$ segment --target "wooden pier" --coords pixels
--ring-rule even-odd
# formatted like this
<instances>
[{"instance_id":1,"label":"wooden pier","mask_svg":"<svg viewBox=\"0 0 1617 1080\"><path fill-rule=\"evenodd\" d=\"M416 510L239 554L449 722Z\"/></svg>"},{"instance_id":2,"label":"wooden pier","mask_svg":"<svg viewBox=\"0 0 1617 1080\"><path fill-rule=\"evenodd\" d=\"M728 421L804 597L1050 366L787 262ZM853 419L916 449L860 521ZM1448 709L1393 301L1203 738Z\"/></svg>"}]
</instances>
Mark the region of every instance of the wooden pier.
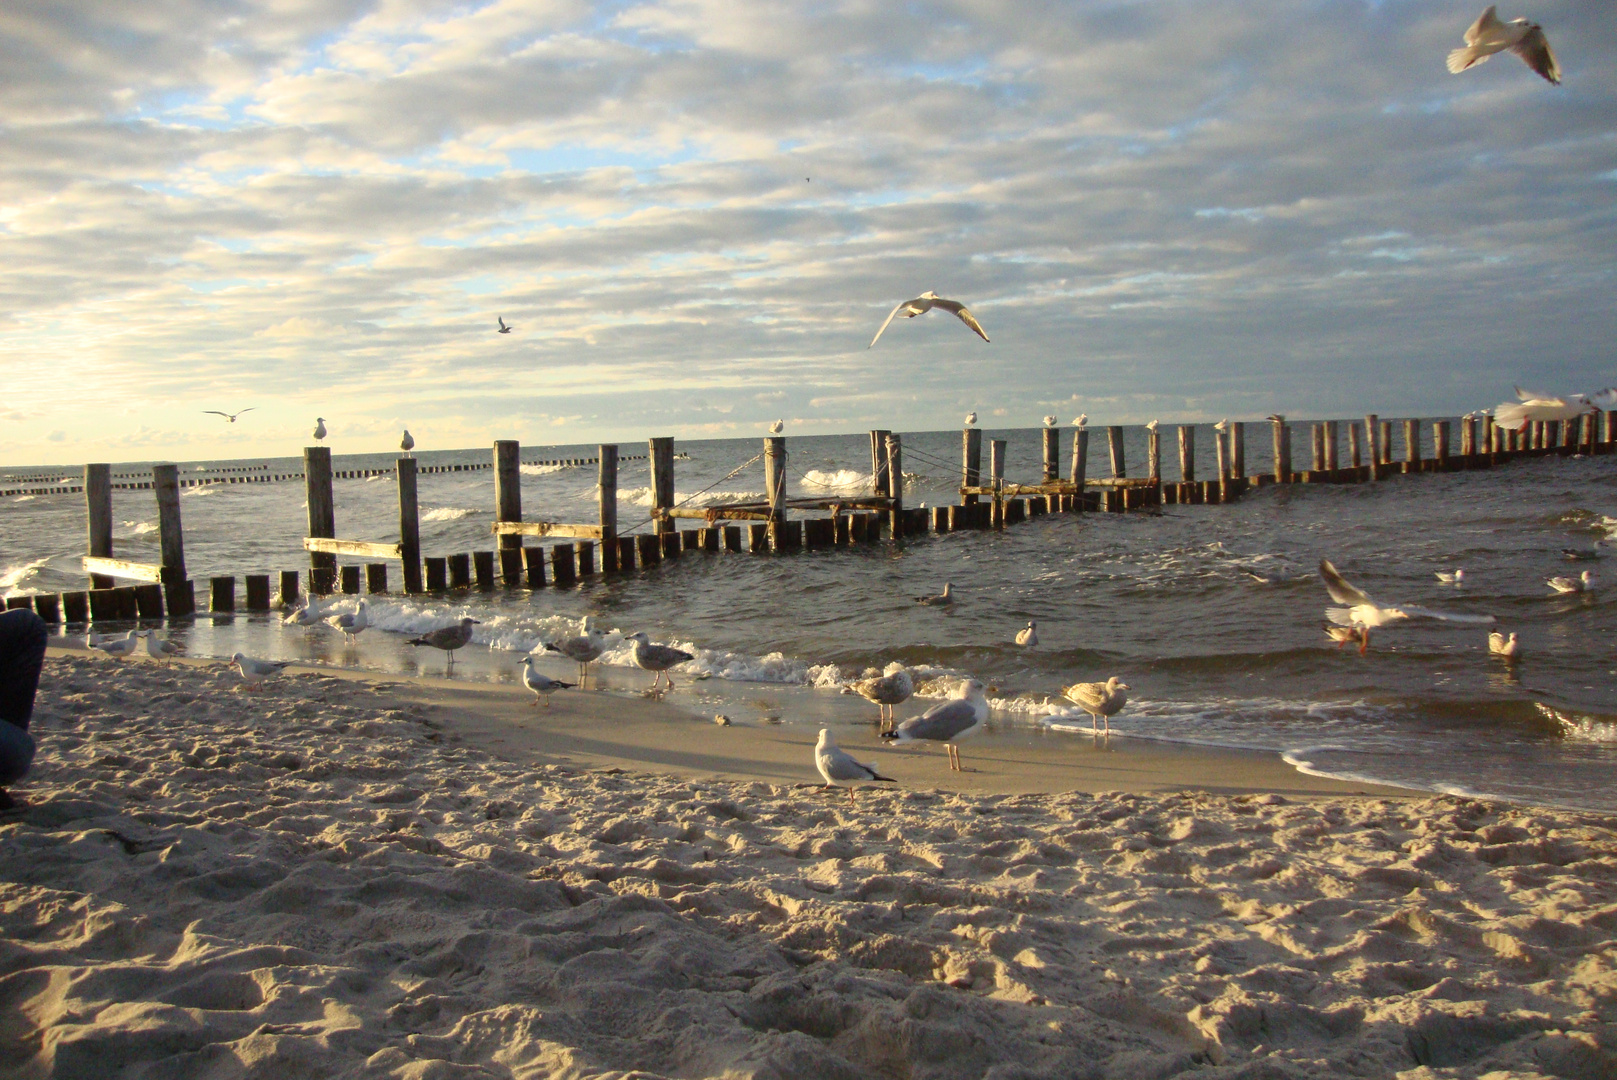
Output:
<instances>
[{"instance_id":1,"label":"wooden pier","mask_svg":"<svg viewBox=\"0 0 1617 1080\"><path fill-rule=\"evenodd\" d=\"M51 623L72 625L188 617L197 611L197 584L187 575L179 492L193 484L304 480L308 507L307 573L287 569L243 575L242 609L257 613L297 603L302 587L315 594L388 592L390 564L400 563L400 586L406 594L474 589L567 587L599 575L620 574L696 553L770 553L861 546L933 532L1007 528L1034 517L1058 513L1160 511L1161 506L1225 503L1268 485L1381 482L1402 475L1490 468L1521 458L1617 452L1617 413L1608 412L1506 432L1485 415L1453 420L1431 420L1428 443L1419 420L1402 420L1396 456L1393 424L1369 413L1361 421L1310 422L1306 469L1294 471L1293 422L1271 419L1272 472L1246 474L1244 422L1218 426L1214 433L1215 478L1197 479L1194 427L1177 428L1178 479L1162 477L1160 432L1147 429L1144 474L1129 476L1123 427L1105 428L1110 476L1088 478L1088 428L1072 429L1068 476L1060 477L1062 430L1042 430L1037 482L1007 478L1008 442L991 439L986 483L982 467L982 430L963 430L958 504L911 509L904 502L902 438L886 429L870 431L871 493L789 496L786 438L771 434L758 453L712 487L756 466L762 474L765 498L690 505L695 496L676 502L674 439L652 438L644 455L622 455L617 445L602 444L593 457L524 462L516 441L496 441L489 462L423 466L412 456L399 457L391 469L335 470L329 446L306 447L302 474L269 473L267 466L241 466L208 479L182 480L175 464L154 465L148 479L100 463L84 466L81 483L70 488L86 498L86 590L7 598L6 607L30 607ZM420 473L486 470L494 471L492 550L426 556L421 549L417 480ZM529 521L521 510L521 467L535 464L597 467L597 520L587 522ZM399 509L397 541L339 538L335 480L385 475L394 477ZM158 515L159 561L147 564L117 558L113 550L113 490L153 490ZM622 531L617 488L622 462L648 461L652 504L648 519ZM213 576L204 585L211 611L238 611L236 577ZM65 493L64 476L52 476L50 493Z\"/></svg>"}]
</instances>

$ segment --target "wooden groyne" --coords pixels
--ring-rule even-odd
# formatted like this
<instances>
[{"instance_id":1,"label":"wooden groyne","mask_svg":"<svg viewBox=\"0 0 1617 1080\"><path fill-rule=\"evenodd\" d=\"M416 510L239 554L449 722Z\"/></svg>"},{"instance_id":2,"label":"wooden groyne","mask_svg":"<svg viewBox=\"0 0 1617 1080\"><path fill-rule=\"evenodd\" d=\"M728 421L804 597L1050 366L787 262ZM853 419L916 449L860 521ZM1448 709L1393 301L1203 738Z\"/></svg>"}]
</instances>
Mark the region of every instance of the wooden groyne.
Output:
<instances>
[{"instance_id":1,"label":"wooden groyne","mask_svg":"<svg viewBox=\"0 0 1617 1080\"><path fill-rule=\"evenodd\" d=\"M1147 428L1145 463L1137 475L1129 475L1123 427L1105 427L1109 477L1087 477L1090 429L1072 429L1068 472L1062 478L1062 429L1044 429L1038 482L1019 483L1006 478L1007 441L991 439L985 476L981 429L962 431L958 504L929 507L905 506L902 439L888 430L870 431L871 487L869 494L788 496L786 438L769 435L760 450L698 496L761 462L765 498L688 505L697 495L676 502L674 439L652 438L646 455L624 456L615 444L602 444L594 457L523 462L516 441L497 440L489 462L422 467L413 456L399 457L392 469L334 470L329 446L307 447L301 474L259 474L248 468L230 482L262 482L284 475L305 481L308 569L244 574L242 602L248 612L297 603L304 588L313 593L387 593L395 563L403 593L562 587L599 575L623 574L700 552L763 553L860 546L964 529L1003 528L1046 514L1148 510L1167 504L1220 504L1267 485L1376 482L1403 475L1491 468L1523 457L1611 453L1617 450L1617 413L1606 412L1506 432L1485 416L1460 418L1456 443L1453 420L1431 421L1431 454L1423 454L1422 421L1403 420L1396 456L1393 424L1370 413L1360 422L1321 421L1308 424L1307 469L1294 469L1294 425L1279 417L1269 421L1273 466L1267 473L1245 472L1246 423L1215 426L1215 476L1197 479L1194 427L1177 428L1178 479L1162 477L1161 431ZM156 465L140 486L154 490L158 514L159 562L139 563L115 558L111 493L116 486L109 464L84 467L88 590L8 598L6 607L31 607L49 622L71 624L187 617L197 612L199 586L186 572L179 492L186 485L174 464ZM493 474L492 550L430 555L421 550L417 479L421 473L492 470ZM598 497L593 522L527 520L521 503L521 467L535 465L595 465ZM334 479L388 474L395 478L399 515L397 542L338 537ZM649 461L652 506L645 521L621 530L618 501L620 465L627 460ZM210 610L237 611L237 577L215 575L204 584ZM952 470L953 464L911 447L921 464Z\"/></svg>"}]
</instances>

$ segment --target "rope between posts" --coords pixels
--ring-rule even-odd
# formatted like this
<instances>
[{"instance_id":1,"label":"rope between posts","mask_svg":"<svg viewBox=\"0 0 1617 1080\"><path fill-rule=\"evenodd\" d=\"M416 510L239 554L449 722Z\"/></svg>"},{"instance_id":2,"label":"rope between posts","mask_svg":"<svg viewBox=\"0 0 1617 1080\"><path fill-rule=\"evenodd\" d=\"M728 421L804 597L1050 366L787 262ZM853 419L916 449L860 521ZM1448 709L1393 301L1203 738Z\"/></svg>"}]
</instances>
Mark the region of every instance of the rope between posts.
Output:
<instances>
[{"instance_id":1,"label":"rope between posts","mask_svg":"<svg viewBox=\"0 0 1617 1080\"><path fill-rule=\"evenodd\" d=\"M719 480L677 502L672 509L684 506L692 500L708 492L729 480L762 458L764 454L760 453L738 466ZM634 532L643 525L649 524L656 518L653 514L627 530L622 530L619 535L626 535Z\"/></svg>"}]
</instances>

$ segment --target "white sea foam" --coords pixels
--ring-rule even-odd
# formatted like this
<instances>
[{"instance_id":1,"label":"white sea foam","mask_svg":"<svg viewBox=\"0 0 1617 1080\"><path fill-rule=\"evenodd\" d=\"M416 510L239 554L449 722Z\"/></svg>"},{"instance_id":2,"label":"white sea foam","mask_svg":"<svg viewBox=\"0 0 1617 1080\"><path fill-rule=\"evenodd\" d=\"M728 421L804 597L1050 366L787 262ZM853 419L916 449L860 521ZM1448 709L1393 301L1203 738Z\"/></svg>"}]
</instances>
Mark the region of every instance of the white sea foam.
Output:
<instances>
[{"instance_id":1,"label":"white sea foam","mask_svg":"<svg viewBox=\"0 0 1617 1080\"><path fill-rule=\"evenodd\" d=\"M32 501L37 497L33 495L22 495L14 498L14 502L19 502Z\"/></svg>"},{"instance_id":2,"label":"white sea foam","mask_svg":"<svg viewBox=\"0 0 1617 1080\"><path fill-rule=\"evenodd\" d=\"M721 503L741 501L762 501L765 497L765 493L757 491L709 491L696 494L676 492L675 501L677 505L700 507ZM653 493L650 487L620 489L619 495L620 501L649 508L653 503Z\"/></svg>"},{"instance_id":3,"label":"white sea foam","mask_svg":"<svg viewBox=\"0 0 1617 1080\"><path fill-rule=\"evenodd\" d=\"M459 520L482 513L483 511L471 508L455 507L439 507L428 511L422 515L422 521L437 522Z\"/></svg>"},{"instance_id":4,"label":"white sea foam","mask_svg":"<svg viewBox=\"0 0 1617 1080\"><path fill-rule=\"evenodd\" d=\"M156 523L150 522L139 522L125 521L121 523L127 535L138 536L157 531L158 527Z\"/></svg>"},{"instance_id":5,"label":"white sea foam","mask_svg":"<svg viewBox=\"0 0 1617 1080\"><path fill-rule=\"evenodd\" d=\"M823 494L869 494L872 489L873 479L872 475L849 469L827 471L811 469L803 473L802 479L806 493Z\"/></svg>"},{"instance_id":6,"label":"white sea foam","mask_svg":"<svg viewBox=\"0 0 1617 1080\"><path fill-rule=\"evenodd\" d=\"M520 474L531 476L543 476L569 469L578 468L577 466L530 464L524 464L519 467Z\"/></svg>"},{"instance_id":7,"label":"white sea foam","mask_svg":"<svg viewBox=\"0 0 1617 1080\"><path fill-rule=\"evenodd\" d=\"M206 484L190 488L182 491L182 497L191 498L201 497L213 494L217 489L218 485Z\"/></svg>"},{"instance_id":8,"label":"white sea foam","mask_svg":"<svg viewBox=\"0 0 1617 1080\"><path fill-rule=\"evenodd\" d=\"M13 590L29 579L35 576L48 560L48 556L28 562L5 568L0 574L0 589Z\"/></svg>"}]
</instances>

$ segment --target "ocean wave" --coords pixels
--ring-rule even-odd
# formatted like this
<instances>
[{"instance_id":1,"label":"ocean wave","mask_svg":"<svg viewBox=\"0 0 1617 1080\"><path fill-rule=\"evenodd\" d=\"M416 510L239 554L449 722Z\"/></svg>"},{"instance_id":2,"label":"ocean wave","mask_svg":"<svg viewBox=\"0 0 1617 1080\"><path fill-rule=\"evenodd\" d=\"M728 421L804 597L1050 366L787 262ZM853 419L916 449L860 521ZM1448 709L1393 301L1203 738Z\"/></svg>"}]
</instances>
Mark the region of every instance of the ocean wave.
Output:
<instances>
[{"instance_id":1,"label":"ocean wave","mask_svg":"<svg viewBox=\"0 0 1617 1080\"><path fill-rule=\"evenodd\" d=\"M137 536L148 534L157 531L158 527L156 523L150 522L141 522L123 521L122 525L126 535Z\"/></svg>"},{"instance_id":2,"label":"ocean wave","mask_svg":"<svg viewBox=\"0 0 1617 1080\"><path fill-rule=\"evenodd\" d=\"M760 491L709 491L695 494L675 492L675 505L694 507L703 507L720 503L744 501L761 501L765 499L765 493ZM649 508L653 503L653 490L649 487L620 489L619 496L620 501Z\"/></svg>"},{"instance_id":3,"label":"ocean wave","mask_svg":"<svg viewBox=\"0 0 1617 1080\"><path fill-rule=\"evenodd\" d=\"M455 507L439 507L428 511L422 515L422 521L437 522L459 520L482 513L483 511L471 508Z\"/></svg>"},{"instance_id":4,"label":"ocean wave","mask_svg":"<svg viewBox=\"0 0 1617 1080\"><path fill-rule=\"evenodd\" d=\"M49 561L49 555L35 560L7 567L0 571L0 589L14 590L25 581L37 575L38 571Z\"/></svg>"},{"instance_id":5,"label":"ocean wave","mask_svg":"<svg viewBox=\"0 0 1617 1080\"><path fill-rule=\"evenodd\" d=\"M870 494L873 482L873 476L851 469L842 469L828 471L811 469L802 474L802 479L810 492L818 494Z\"/></svg>"},{"instance_id":6,"label":"ocean wave","mask_svg":"<svg viewBox=\"0 0 1617 1080\"><path fill-rule=\"evenodd\" d=\"M1597 743L1617 743L1617 719L1609 716L1583 714L1555 708L1542 703L1534 703L1539 712L1556 723L1562 736L1569 739Z\"/></svg>"},{"instance_id":7,"label":"ocean wave","mask_svg":"<svg viewBox=\"0 0 1617 1080\"><path fill-rule=\"evenodd\" d=\"M579 466L531 464L523 464L518 467L521 474L531 476L540 476L547 475L565 470L578 468Z\"/></svg>"}]
</instances>

